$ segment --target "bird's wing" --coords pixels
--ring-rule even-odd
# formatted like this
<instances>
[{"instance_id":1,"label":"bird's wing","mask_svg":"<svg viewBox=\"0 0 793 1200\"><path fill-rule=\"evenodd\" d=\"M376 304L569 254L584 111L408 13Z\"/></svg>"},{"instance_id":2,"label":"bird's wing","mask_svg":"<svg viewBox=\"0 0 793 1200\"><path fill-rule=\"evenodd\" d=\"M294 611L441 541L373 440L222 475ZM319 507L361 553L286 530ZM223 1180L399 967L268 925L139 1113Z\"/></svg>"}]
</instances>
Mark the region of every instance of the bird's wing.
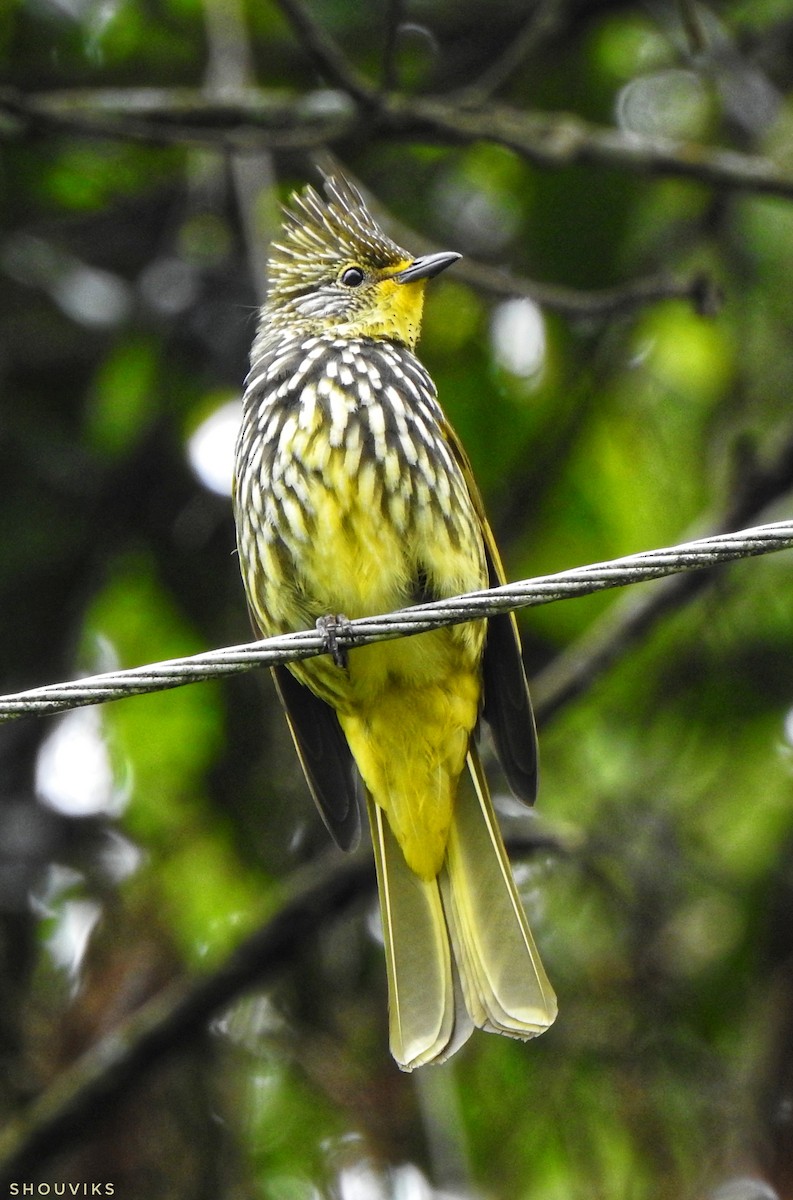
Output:
<instances>
[{"instance_id":1,"label":"bird's wing","mask_svg":"<svg viewBox=\"0 0 793 1200\"><path fill-rule=\"evenodd\" d=\"M357 769L334 710L295 678L285 666L276 666L271 669L275 683L307 782L325 825L341 849L350 850L358 843L360 833L359 783Z\"/></svg>"},{"instance_id":2,"label":"bird's wing","mask_svg":"<svg viewBox=\"0 0 793 1200\"><path fill-rule=\"evenodd\" d=\"M515 795L528 805L533 804L536 796L538 777L538 752L536 727L522 655L517 623L514 613L503 613L489 618L483 662L483 716L491 728L497 753L510 786ZM446 421L444 431L465 479L480 525L485 549L490 587L507 582L493 533L487 520L482 499L467 455L452 427Z\"/></svg>"}]
</instances>

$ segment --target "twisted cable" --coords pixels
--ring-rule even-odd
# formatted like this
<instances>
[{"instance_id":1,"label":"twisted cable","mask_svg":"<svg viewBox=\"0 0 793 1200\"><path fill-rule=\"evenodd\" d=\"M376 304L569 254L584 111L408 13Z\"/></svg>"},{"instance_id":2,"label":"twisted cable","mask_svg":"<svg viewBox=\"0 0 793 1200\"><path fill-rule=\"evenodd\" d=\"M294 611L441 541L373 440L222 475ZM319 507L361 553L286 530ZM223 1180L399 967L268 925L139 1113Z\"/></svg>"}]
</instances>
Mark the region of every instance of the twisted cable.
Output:
<instances>
[{"instance_id":1,"label":"twisted cable","mask_svg":"<svg viewBox=\"0 0 793 1200\"><path fill-rule=\"evenodd\" d=\"M338 645L347 649L379 641L414 635L431 629L527 607L531 607L693 570L707 569L723 563L793 548L793 520L776 522L542 576L341 624L336 635ZM45 715L138 694L160 691L204 680L328 653L327 635L316 628L152 664L44 686L0 697L0 722L28 714Z\"/></svg>"}]
</instances>

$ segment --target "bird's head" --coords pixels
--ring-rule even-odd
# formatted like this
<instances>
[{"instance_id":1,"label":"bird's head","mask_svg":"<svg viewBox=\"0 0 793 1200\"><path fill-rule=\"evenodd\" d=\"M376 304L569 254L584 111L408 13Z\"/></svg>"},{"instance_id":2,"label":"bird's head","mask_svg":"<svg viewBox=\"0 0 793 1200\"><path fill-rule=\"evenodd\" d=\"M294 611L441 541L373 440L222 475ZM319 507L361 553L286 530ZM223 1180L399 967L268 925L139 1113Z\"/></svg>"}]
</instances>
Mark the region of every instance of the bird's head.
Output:
<instances>
[{"instance_id":1,"label":"bird's head","mask_svg":"<svg viewBox=\"0 0 793 1200\"><path fill-rule=\"evenodd\" d=\"M271 248L268 297L262 316L269 326L302 327L309 334L331 331L338 336L388 338L413 349L419 336L426 281L461 257L449 251L414 258L385 235L371 216L357 187L337 174L324 179L325 200L310 186L291 197L281 238Z\"/></svg>"}]
</instances>

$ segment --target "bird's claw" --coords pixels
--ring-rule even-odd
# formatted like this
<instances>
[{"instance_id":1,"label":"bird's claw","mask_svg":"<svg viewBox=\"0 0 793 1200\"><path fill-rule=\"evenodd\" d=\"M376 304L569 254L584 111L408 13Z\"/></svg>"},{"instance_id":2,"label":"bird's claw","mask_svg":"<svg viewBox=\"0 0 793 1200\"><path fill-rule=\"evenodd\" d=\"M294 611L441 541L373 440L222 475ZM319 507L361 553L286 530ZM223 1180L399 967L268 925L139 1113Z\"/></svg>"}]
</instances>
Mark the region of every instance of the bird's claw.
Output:
<instances>
[{"instance_id":1,"label":"bird's claw","mask_svg":"<svg viewBox=\"0 0 793 1200\"><path fill-rule=\"evenodd\" d=\"M342 614L328 614L317 619L316 628L324 635L327 650L331 655L336 666L343 670L347 670L348 664L348 652L346 647L339 644L339 634L351 636L351 622Z\"/></svg>"}]
</instances>

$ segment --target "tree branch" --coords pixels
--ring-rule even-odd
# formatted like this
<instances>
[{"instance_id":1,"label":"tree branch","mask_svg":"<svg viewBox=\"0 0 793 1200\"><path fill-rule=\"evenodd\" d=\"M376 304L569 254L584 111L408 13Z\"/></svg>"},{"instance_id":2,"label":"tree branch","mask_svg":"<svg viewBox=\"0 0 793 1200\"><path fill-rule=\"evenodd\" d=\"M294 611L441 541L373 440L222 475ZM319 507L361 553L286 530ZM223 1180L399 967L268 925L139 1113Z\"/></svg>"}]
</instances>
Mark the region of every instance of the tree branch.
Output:
<instances>
[{"instance_id":1,"label":"tree branch","mask_svg":"<svg viewBox=\"0 0 793 1200\"><path fill-rule=\"evenodd\" d=\"M545 724L562 707L586 691L593 681L635 644L668 612L676 610L712 584L713 574L709 572L680 575L662 580L649 592L629 594L616 604L567 649L532 679L532 694L538 724ZM712 534L717 535L738 529L756 517L763 509L793 488L793 434L784 441L771 461L763 465L741 464L740 481L725 512L713 523Z\"/></svg>"},{"instance_id":2,"label":"tree branch","mask_svg":"<svg viewBox=\"0 0 793 1200\"><path fill-rule=\"evenodd\" d=\"M321 867L306 869L292 889L292 894L273 918L242 943L215 972L186 984L173 985L88 1051L0 1135L0 1193L7 1195L10 1182L34 1169L64 1147L75 1134L81 1134L134 1084L176 1051L205 1031L207 1022L250 986L264 986L290 963L300 945L374 886L374 865L369 853L341 859L336 851L326 856Z\"/></svg>"},{"instance_id":3,"label":"tree branch","mask_svg":"<svg viewBox=\"0 0 793 1200\"><path fill-rule=\"evenodd\" d=\"M392 91L397 85L397 55L400 29L404 14L405 0L387 0L387 6L385 18L385 40L383 50L382 73L382 91Z\"/></svg>"},{"instance_id":4,"label":"tree branch","mask_svg":"<svg viewBox=\"0 0 793 1200\"><path fill-rule=\"evenodd\" d=\"M345 90L316 90L297 97L291 93L250 87L219 97L189 88L142 88L126 90L76 90L29 94L10 88L0 88L0 118L4 115L8 124L5 135L27 129L47 133L67 133L90 137L146 141L155 144L174 144L259 151L262 147L293 150L314 148L350 134L359 121L359 109Z\"/></svg>"},{"instance_id":5,"label":"tree branch","mask_svg":"<svg viewBox=\"0 0 793 1200\"><path fill-rule=\"evenodd\" d=\"M459 103L474 106L484 102L503 86L528 57L538 49L542 42L554 35L563 23L564 0L536 0L536 4L523 26L509 43L505 51L468 86L453 93L451 98Z\"/></svg>"},{"instance_id":6,"label":"tree branch","mask_svg":"<svg viewBox=\"0 0 793 1200\"><path fill-rule=\"evenodd\" d=\"M295 31L304 48L320 73L333 85L337 86L360 102L367 104L374 100L376 93L364 77L354 68L336 42L314 19L310 11L301 0L275 0Z\"/></svg>"},{"instance_id":7,"label":"tree branch","mask_svg":"<svg viewBox=\"0 0 793 1200\"><path fill-rule=\"evenodd\" d=\"M481 140L504 145L539 166L559 168L583 164L693 180L714 187L793 198L793 178L766 158L694 142L633 133L589 123L572 114L528 112L496 104L465 110L441 100L388 95L356 102L349 90L312 92L298 97L253 88L223 102L188 89L139 89L128 91L81 91L26 94L10 87L0 90L0 115L6 118L6 133L28 129L165 143L217 145L239 148L307 149L350 137L365 125L368 133L459 145Z\"/></svg>"},{"instance_id":8,"label":"tree branch","mask_svg":"<svg viewBox=\"0 0 793 1200\"><path fill-rule=\"evenodd\" d=\"M690 55L695 56L704 54L708 47L708 39L702 19L696 4L691 0L676 0L676 5L680 22L687 42Z\"/></svg>"},{"instance_id":9,"label":"tree branch","mask_svg":"<svg viewBox=\"0 0 793 1200\"><path fill-rule=\"evenodd\" d=\"M503 145L538 165L557 168L578 165L594 165L631 171L692 179L707 185L793 198L793 176L782 174L768 159L723 148L665 137L640 134L596 125L571 114L551 114L523 111L498 104L474 109L455 109L440 100L414 100L399 96L386 97L380 112L381 123L389 132L418 137L423 136L460 143L483 140Z\"/></svg>"},{"instance_id":10,"label":"tree branch","mask_svg":"<svg viewBox=\"0 0 793 1200\"><path fill-rule=\"evenodd\" d=\"M630 312L644 305L668 299L680 299L691 303L697 315L711 317L718 313L722 299L720 291L711 278L703 272L697 272L687 277L680 277L664 272L603 289L587 291L514 276L507 271L465 257L455 268L455 275L476 287L502 297L526 296L545 308L571 318L600 320Z\"/></svg>"}]
</instances>

